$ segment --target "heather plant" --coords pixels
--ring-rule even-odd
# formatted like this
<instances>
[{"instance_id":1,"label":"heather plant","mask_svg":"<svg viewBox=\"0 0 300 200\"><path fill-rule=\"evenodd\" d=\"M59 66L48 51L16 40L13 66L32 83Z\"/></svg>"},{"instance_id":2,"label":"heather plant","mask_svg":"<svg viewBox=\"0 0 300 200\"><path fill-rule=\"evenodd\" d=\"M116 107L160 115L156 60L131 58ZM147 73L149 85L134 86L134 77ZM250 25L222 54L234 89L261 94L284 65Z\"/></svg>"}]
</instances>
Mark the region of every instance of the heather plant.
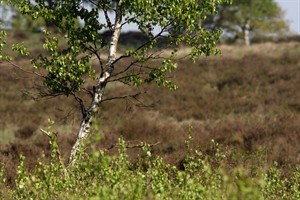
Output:
<instances>
[{"instance_id":1,"label":"heather plant","mask_svg":"<svg viewBox=\"0 0 300 200\"><path fill-rule=\"evenodd\" d=\"M83 151L81 158L77 158L81 161L71 169L65 167L60 161L56 141L56 134L50 136L51 156L49 163L45 163L39 162L34 171L29 171L25 164L26 160L24 156L20 156L20 163L17 170L17 175L15 187L9 193L11 198L16 199L250 199L297 199L299 196L299 167L294 168L289 178L282 177L282 171L276 163L268 169L254 174L248 168L241 165L231 168L223 164L230 158L230 154L225 154L217 142L212 141L209 154L194 149L189 145L192 140L190 136L186 142L188 148L186 156L182 162L183 167L179 167L173 166L165 162L163 158L152 153L152 146L144 143L140 145L141 151L136 161L134 161L129 158L127 151L129 145L121 138L116 146L118 149L118 154L114 156L108 155L107 150L94 150L88 153ZM0 174L3 178L3 169ZM53 133L49 129L47 133Z\"/></svg>"}]
</instances>

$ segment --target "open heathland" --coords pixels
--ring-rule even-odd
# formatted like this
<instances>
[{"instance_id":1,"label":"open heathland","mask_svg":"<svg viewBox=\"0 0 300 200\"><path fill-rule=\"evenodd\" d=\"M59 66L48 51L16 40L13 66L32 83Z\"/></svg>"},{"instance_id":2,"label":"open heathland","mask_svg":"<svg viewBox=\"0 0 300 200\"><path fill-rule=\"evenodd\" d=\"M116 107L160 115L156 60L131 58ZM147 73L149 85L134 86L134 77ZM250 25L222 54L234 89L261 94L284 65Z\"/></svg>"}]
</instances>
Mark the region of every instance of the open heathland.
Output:
<instances>
[{"instance_id":1,"label":"open heathland","mask_svg":"<svg viewBox=\"0 0 300 200\"><path fill-rule=\"evenodd\" d=\"M147 85L140 88L131 88L121 84L113 84L108 86L106 94L108 98L141 92L137 100L123 98L103 102L96 124L95 135L100 138L87 152L93 152L100 149L105 150L105 156L91 154L89 167L93 167L97 159L103 158L101 173L95 177L99 178L104 169L111 165L115 166L116 173L124 172L124 177L111 177L109 171L106 178L102 177L103 184L93 185L94 189L103 187L96 194L86 190L86 197L111 195L113 200L123 195L129 199L134 198L156 199L169 197L181 200L187 190L171 188L176 185L185 185L184 178L192 177L191 195L198 189L205 193L208 200L214 192L232 190L233 194L229 192L216 198L254 198L279 199L286 189L285 184L299 174L300 152L300 44L295 42L279 43L254 44L250 47L240 46L221 46L222 56L202 57L194 62L184 59L178 59L178 71L170 75L178 88L175 92L152 85ZM27 174L18 168L21 153L26 158L24 167L32 173L39 161L47 163L51 154L48 136L40 131L40 128L47 129L49 118L55 122L51 129L58 134L58 145L63 159L67 162L71 147L74 142L79 125L80 107L72 98L59 98L33 99L35 88L42 81L4 62L0 66L0 137L1 141L0 152L0 160L3 167L5 182L1 189L17 188L16 197L22 198L19 182L15 182L18 173L20 182L20 173ZM272 186L260 185L259 180L266 180L266 177L255 177L254 167L258 167L264 173L273 173L272 179L276 175L282 191L274 194L277 188ZM126 155L118 152L118 140L122 136L128 148L129 161L125 161L124 168L118 168L120 160L109 160L112 155ZM159 156L164 160L146 158L140 162L140 156L144 151L147 158L148 150L142 151L141 142L152 144L149 151L152 155ZM204 154L188 157L186 142L190 134L192 138L188 148L196 149ZM289 182L296 192L285 194L287 199L297 197L299 193L299 178L297 182ZM126 184L132 177L138 184L127 185L132 193L136 192L137 196L130 196L124 193ZM96 169L92 169L91 174L81 175L84 165L78 172L83 180L81 184L86 184ZM30 62L19 57L16 64L30 70ZM242 196L246 190L241 189L243 194L239 194L239 187L254 188L250 196ZM166 176L165 183L161 178L150 186L156 176L150 173L160 173ZM68 184L69 191L65 195L73 193L76 200L83 187L74 192ZM208 182L218 184L203 187L205 174ZM203 161L191 169L188 164L194 163L198 159ZM151 171L144 177L141 173L154 168L161 171ZM61 189L56 195L62 199L66 197ZM227 188L223 187L226 181L233 181ZM109 186L115 187L117 194L109 190ZM147 192L143 197L139 196L145 188ZM211 149L218 143L218 151ZM244 172L237 171L242 164ZM178 54L182 54L187 50L181 49ZM197 178L198 169L202 178ZM50 170L40 166L44 172ZM33 197L39 197L31 190ZM153 167L146 159L152 160ZM229 175L240 177L236 180ZM222 159L218 159L220 150ZM152 61L157 65L160 61ZM221 169L229 172L224 174ZM64 183L72 180L73 176ZM175 189L177 192L170 196ZM276 168L272 165L276 162ZM211 156L211 160L206 160Z\"/></svg>"}]
</instances>

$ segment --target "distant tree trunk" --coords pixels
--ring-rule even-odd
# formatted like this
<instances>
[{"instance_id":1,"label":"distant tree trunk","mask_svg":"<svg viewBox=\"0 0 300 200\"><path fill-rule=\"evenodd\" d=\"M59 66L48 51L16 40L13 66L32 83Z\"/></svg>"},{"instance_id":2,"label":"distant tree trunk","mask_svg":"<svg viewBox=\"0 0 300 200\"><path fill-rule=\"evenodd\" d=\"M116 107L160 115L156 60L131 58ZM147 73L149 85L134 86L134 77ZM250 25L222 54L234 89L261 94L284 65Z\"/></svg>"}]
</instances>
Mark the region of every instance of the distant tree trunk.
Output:
<instances>
[{"instance_id":1,"label":"distant tree trunk","mask_svg":"<svg viewBox=\"0 0 300 200\"><path fill-rule=\"evenodd\" d=\"M108 58L105 71L101 73L98 82L94 88L94 94L92 102L88 108L85 112L82 120L80 125L80 129L78 133L76 141L71 150L71 154L69 160L69 166L72 167L76 164L77 159L79 155L80 149L82 147L83 143L89 136L92 124L92 119L96 112L97 112L102 101L107 82L111 75L114 69L113 63L116 58L116 54L117 46L121 30L122 24L122 16L121 9L117 4L115 22L114 26L114 30L111 38L110 47Z\"/></svg>"},{"instance_id":2,"label":"distant tree trunk","mask_svg":"<svg viewBox=\"0 0 300 200\"><path fill-rule=\"evenodd\" d=\"M251 20L247 19L244 27L244 37L246 46L250 46L250 21Z\"/></svg>"}]
</instances>

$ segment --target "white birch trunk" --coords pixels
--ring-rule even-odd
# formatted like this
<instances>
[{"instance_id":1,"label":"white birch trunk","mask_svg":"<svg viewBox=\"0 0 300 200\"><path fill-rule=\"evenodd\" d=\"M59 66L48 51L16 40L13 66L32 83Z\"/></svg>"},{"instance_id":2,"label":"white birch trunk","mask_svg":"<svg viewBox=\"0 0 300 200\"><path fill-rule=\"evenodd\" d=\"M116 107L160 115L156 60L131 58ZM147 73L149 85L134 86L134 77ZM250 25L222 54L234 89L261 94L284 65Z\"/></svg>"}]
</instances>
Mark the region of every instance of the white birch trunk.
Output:
<instances>
[{"instance_id":1,"label":"white birch trunk","mask_svg":"<svg viewBox=\"0 0 300 200\"><path fill-rule=\"evenodd\" d=\"M86 109L85 115L82 120L80 125L80 129L78 133L76 141L71 150L71 154L69 160L69 166L72 167L75 165L80 152L80 148L82 147L84 141L89 137L90 131L92 124L92 119L96 112L97 112L103 98L104 93L107 81L110 77L114 69L113 64L116 58L117 45L121 31L122 25L122 13L119 1L117 1L114 29L111 39L109 53L105 71L101 73L97 83L94 90L94 95L91 103L87 110Z\"/></svg>"},{"instance_id":2,"label":"white birch trunk","mask_svg":"<svg viewBox=\"0 0 300 200\"><path fill-rule=\"evenodd\" d=\"M244 30L244 37L246 46L250 46L250 21L249 18L246 22Z\"/></svg>"}]
</instances>

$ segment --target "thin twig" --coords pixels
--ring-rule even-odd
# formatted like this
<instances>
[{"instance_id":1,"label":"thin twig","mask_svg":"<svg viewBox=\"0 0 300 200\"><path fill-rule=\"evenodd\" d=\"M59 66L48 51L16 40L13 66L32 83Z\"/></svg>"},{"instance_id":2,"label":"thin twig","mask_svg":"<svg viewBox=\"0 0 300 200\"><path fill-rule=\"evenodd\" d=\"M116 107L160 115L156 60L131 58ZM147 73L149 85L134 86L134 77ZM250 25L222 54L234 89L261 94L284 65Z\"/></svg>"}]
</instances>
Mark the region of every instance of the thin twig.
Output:
<instances>
[{"instance_id":1,"label":"thin twig","mask_svg":"<svg viewBox=\"0 0 300 200\"><path fill-rule=\"evenodd\" d=\"M152 68L145 65L138 65L137 63L141 62L137 60L136 60L134 61L133 61L123 70L111 76L111 77L115 77L121 74L122 74L127 71L133 66L137 66L144 69L152 69ZM144 57L145 61L147 61L151 59L157 59L161 58L157 56L152 56L156 53L151 53L150 55L145 58Z\"/></svg>"},{"instance_id":2,"label":"thin twig","mask_svg":"<svg viewBox=\"0 0 300 200\"><path fill-rule=\"evenodd\" d=\"M141 148L145 146L144 144L140 144L136 145L127 145L124 147L128 149L131 148ZM115 144L111 145L108 149L107 147L107 150L112 150L110 149L121 147L119 144ZM161 143L160 141L157 142L152 144L148 144L150 147L155 146Z\"/></svg>"},{"instance_id":3,"label":"thin twig","mask_svg":"<svg viewBox=\"0 0 300 200\"><path fill-rule=\"evenodd\" d=\"M115 74L110 77L113 77L118 76L118 75L123 73L127 71L135 64L139 62L140 61L137 60L133 61L123 70L122 71Z\"/></svg>"},{"instance_id":4,"label":"thin twig","mask_svg":"<svg viewBox=\"0 0 300 200\"><path fill-rule=\"evenodd\" d=\"M111 79L113 80L108 80L107 83L111 82L120 81L121 81L132 76L131 74L129 75L123 76L119 78ZM140 72L133 75L138 75L149 74L145 72L144 72Z\"/></svg>"},{"instance_id":5,"label":"thin twig","mask_svg":"<svg viewBox=\"0 0 300 200\"><path fill-rule=\"evenodd\" d=\"M103 72L104 71L103 64L101 58L101 57L98 52L97 50L90 46L85 48L89 49L88 50L96 56L99 62L101 71ZM96 47L96 46L94 43L95 47Z\"/></svg>"},{"instance_id":6,"label":"thin twig","mask_svg":"<svg viewBox=\"0 0 300 200\"><path fill-rule=\"evenodd\" d=\"M92 97L94 96L93 92L92 92L89 90L85 88L81 88L82 92L83 91Z\"/></svg>"},{"instance_id":7,"label":"thin twig","mask_svg":"<svg viewBox=\"0 0 300 200\"><path fill-rule=\"evenodd\" d=\"M123 26L129 22L131 20L135 18L132 17L130 18L129 18L124 22L122 23L122 27Z\"/></svg>"},{"instance_id":8,"label":"thin twig","mask_svg":"<svg viewBox=\"0 0 300 200\"><path fill-rule=\"evenodd\" d=\"M52 137L51 134L41 128L40 127L40 131L44 133L51 138Z\"/></svg>"},{"instance_id":9,"label":"thin twig","mask_svg":"<svg viewBox=\"0 0 300 200\"><path fill-rule=\"evenodd\" d=\"M142 93L141 92L134 94L130 95L120 96L107 98L102 100L102 102L114 100L119 99L127 99L132 98L136 99L137 97L138 96Z\"/></svg>"},{"instance_id":10,"label":"thin twig","mask_svg":"<svg viewBox=\"0 0 300 200\"><path fill-rule=\"evenodd\" d=\"M39 76L40 77L47 78L45 76L36 72L26 70L20 66L8 60L7 62L13 66L24 72L29 74L33 74Z\"/></svg>"},{"instance_id":11,"label":"thin twig","mask_svg":"<svg viewBox=\"0 0 300 200\"><path fill-rule=\"evenodd\" d=\"M82 99L79 97L73 92L71 93L72 95L79 104L80 104L81 110L83 117L85 117L86 113L86 109Z\"/></svg>"}]
</instances>

